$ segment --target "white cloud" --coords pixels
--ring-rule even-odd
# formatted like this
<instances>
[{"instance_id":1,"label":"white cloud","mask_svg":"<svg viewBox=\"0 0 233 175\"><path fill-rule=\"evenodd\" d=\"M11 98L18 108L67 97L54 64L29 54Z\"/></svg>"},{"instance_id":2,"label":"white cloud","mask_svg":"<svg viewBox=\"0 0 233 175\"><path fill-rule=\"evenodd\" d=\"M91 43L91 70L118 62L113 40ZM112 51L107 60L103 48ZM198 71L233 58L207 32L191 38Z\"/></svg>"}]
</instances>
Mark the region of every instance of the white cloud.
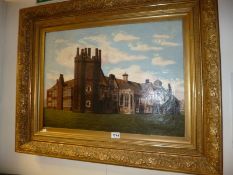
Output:
<instances>
[{"instance_id":1,"label":"white cloud","mask_svg":"<svg viewBox=\"0 0 233 175\"><path fill-rule=\"evenodd\" d=\"M74 58L76 54L77 48L76 50L77 46L78 45L73 44L73 45L66 47L58 51L57 50L57 55L56 59L57 63L64 66L69 68L73 68L74 66Z\"/></svg>"},{"instance_id":2,"label":"white cloud","mask_svg":"<svg viewBox=\"0 0 233 175\"><path fill-rule=\"evenodd\" d=\"M167 39L171 38L171 35L162 35L164 34L160 35L156 34L152 36L156 39Z\"/></svg>"},{"instance_id":3,"label":"white cloud","mask_svg":"<svg viewBox=\"0 0 233 175\"><path fill-rule=\"evenodd\" d=\"M115 34L113 40L117 42L122 41L134 41L139 39L140 38L133 35L132 35L122 32Z\"/></svg>"},{"instance_id":4,"label":"white cloud","mask_svg":"<svg viewBox=\"0 0 233 175\"><path fill-rule=\"evenodd\" d=\"M69 41L62 39L57 39L53 42L56 44L61 44L65 43L65 44Z\"/></svg>"},{"instance_id":5,"label":"white cloud","mask_svg":"<svg viewBox=\"0 0 233 175\"><path fill-rule=\"evenodd\" d=\"M147 79L153 80L157 79L155 73L149 72L151 71L146 71L142 70L140 66L136 65L131 65L130 67L126 68L117 68L117 67L113 69L112 68L109 72L109 74L114 74L117 78L122 79L122 75L125 73L127 73L129 75L128 80L131 81L137 82L140 83L144 83L146 78Z\"/></svg>"},{"instance_id":6,"label":"white cloud","mask_svg":"<svg viewBox=\"0 0 233 175\"><path fill-rule=\"evenodd\" d=\"M55 71L48 71L50 72L46 72L45 81L45 94L47 94L46 91L47 93L47 89L48 89L55 85L56 83L56 81L59 77L60 73Z\"/></svg>"},{"instance_id":7,"label":"white cloud","mask_svg":"<svg viewBox=\"0 0 233 175\"><path fill-rule=\"evenodd\" d=\"M46 72L46 80L53 81L53 83L54 85L56 81L59 77L60 73L58 72L52 71L48 71L50 72Z\"/></svg>"},{"instance_id":8,"label":"white cloud","mask_svg":"<svg viewBox=\"0 0 233 175\"><path fill-rule=\"evenodd\" d=\"M94 46L90 44L88 44L85 42L81 40L79 41L81 42L74 44L76 43L68 43L68 46L63 48L59 50L57 50L56 55L57 55L56 60L56 62L60 65L62 65L69 68L74 68L74 59L77 53L77 48L85 48L90 47L94 48Z\"/></svg>"},{"instance_id":9,"label":"white cloud","mask_svg":"<svg viewBox=\"0 0 233 175\"><path fill-rule=\"evenodd\" d=\"M155 34L154 36L153 34L154 41L155 43L161 46L175 47L180 45L180 43L173 42L169 41L166 41L172 38L174 37L170 35L159 35Z\"/></svg>"},{"instance_id":10,"label":"white cloud","mask_svg":"<svg viewBox=\"0 0 233 175\"><path fill-rule=\"evenodd\" d=\"M56 83L56 81L59 77L59 73L54 71L48 71L50 72L46 72L45 77L44 93L44 99L48 98L47 97L47 90L54 86Z\"/></svg>"},{"instance_id":11,"label":"white cloud","mask_svg":"<svg viewBox=\"0 0 233 175\"><path fill-rule=\"evenodd\" d=\"M143 60L147 58L146 57L142 55L133 55L122 51L117 48L111 46L111 42L109 41L105 35L99 35L95 36L85 37L84 40L88 42L95 42L96 45L95 46L102 50L102 62L104 63L108 63L115 64L120 62L129 61Z\"/></svg>"},{"instance_id":12,"label":"white cloud","mask_svg":"<svg viewBox=\"0 0 233 175\"><path fill-rule=\"evenodd\" d=\"M95 36L92 36L86 37L81 40L77 43L67 43L67 47L65 47L61 49L56 52L57 57L56 58L56 62L60 65L62 65L69 68L73 68L74 66L74 57L76 56L77 48L78 46L80 49L85 48L92 48L92 55L94 55L95 49L96 48L98 48L102 50L102 63L109 63L114 64L125 61L131 61L142 60L146 59L146 57L142 55L133 55L129 54L111 46L111 43L110 43L105 35L99 35Z\"/></svg>"},{"instance_id":13,"label":"white cloud","mask_svg":"<svg viewBox=\"0 0 233 175\"><path fill-rule=\"evenodd\" d=\"M129 48L134 51L158 51L164 49L161 47L156 47L150 46L146 44L141 44L137 43L136 45L130 44L129 43Z\"/></svg>"},{"instance_id":14,"label":"white cloud","mask_svg":"<svg viewBox=\"0 0 233 175\"><path fill-rule=\"evenodd\" d=\"M82 40L87 41L85 42L92 41L93 41L97 43L98 44L103 44L101 45L108 43L107 39L108 39L106 35L101 34L99 35L95 35L82 38Z\"/></svg>"},{"instance_id":15,"label":"white cloud","mask_svg":"<svg viewBox=\"0 0 233 175\"><path fill-rule=\"evenodd\" d=\"M161 39L157 39L159 40L155 40L155 44L156 43L161 46L168 46L173 47L181 45L180 44L175 42L171 42Z\"/></svg>"},{"instance_id":16,"label":"white cloud","mask_svg":"<svg viewBox=\"0 0 233 175\"><path fill-rule=\"evenodd\" d=\"M152 64L158 66L162 66L163 67L169 65L171 65L177 63L173 60L165 59L159 56L157 56L152 59Z\"/></svg>"},{"instance_id":17,"label":"white cloud","mask_svg":"<svg viewBox=\"0 0 233 175\"><path fill-rule=\"evenodd\" d=\"M64 81L68 81L69 80L74 79L74 72L70 73L67 73L63 74L64 78Z\"/></svg>"},{"instance_id":18,"label":"white cloud","mask_svg":"<svg viewBox=\"0 0 233 175\"><path fill-rule=\"evenodd\" d=\"M177 79L167 79L159 77L160 76L156 74L149 71L142 70L140 66L136 65L131 65L130 67L126 68L117 68L117 67L111 70L110 70L108 74L113 74L117 77L116 78L122 79L122 75L125 73L127 73L129 75L128 80L131 81L140 83L144 83L146 79L149 79L150 82L153 82L158 79L162 81L163 85L163 87L167 89L168 85L168 83L170 83L173 90L173 93L179 100L184 99L184 89L183 80Z\"/></svg>"}]
</instances>

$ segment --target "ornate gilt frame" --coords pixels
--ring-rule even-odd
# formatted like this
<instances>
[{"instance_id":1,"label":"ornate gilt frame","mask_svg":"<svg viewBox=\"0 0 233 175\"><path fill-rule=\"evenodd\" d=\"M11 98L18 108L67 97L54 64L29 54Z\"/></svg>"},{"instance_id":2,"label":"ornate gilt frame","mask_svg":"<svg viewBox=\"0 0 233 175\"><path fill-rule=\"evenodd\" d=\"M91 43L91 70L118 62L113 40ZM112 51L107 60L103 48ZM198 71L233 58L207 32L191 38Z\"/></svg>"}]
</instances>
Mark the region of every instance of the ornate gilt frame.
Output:
<instances>
[{"instance_id":1,"label":"ornate gilt frame","mask_svg":"<svg viewBox=\"0 0 233 175\"><path fill-rule=\"evenodd\" d=\"M18 51L17 79L16 114L16 151L26 153L78 160L144 168L200 174L222 174L222 132L220 66L218 22L217 0L107 0L73 0L23 9L20 12L19 30ZM63 30L88 26L98 26L107 24L111 25L125 23L129 21L149 21L169 17L181 17L189 21L186 27L190 31L187 36L185 42L189 48L187 53L190 58L186 66L189 75L187 79L188 95L189 106L188 111L191 117L188 121L186 129L186 134L184 138L168 137L157 136L148 138L147 136L132 134L126 134L119 140L110 140L109 133L97 132L82 132L78 130L47 128L47 132L43 132L40 101L40 89L44 89L41 83L43 80L43 63L44 41L45 33L49 31L59 30Z\"/></svg>"}]
</instances>

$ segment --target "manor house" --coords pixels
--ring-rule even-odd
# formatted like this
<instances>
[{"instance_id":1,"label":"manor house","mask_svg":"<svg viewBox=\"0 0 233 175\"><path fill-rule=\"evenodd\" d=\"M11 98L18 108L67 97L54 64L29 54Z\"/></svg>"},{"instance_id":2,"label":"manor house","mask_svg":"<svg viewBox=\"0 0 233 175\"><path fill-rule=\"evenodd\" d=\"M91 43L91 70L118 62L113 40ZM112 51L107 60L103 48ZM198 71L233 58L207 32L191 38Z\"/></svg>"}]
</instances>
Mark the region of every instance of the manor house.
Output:
<instances>
[{"instance_id":1,"label":"manor house","mask_svg":"<svg viewBox=\"0 0 233 175\"><path fill-rule=\"evenodd\" d=\"M64 77L61 73L55 85L47 90L47 108L51 108L59 110L67 110L75 112L112 113L122 113L126 114L143 113L152 113L165 114L170 113L174 114L180 112L179 101L174 95L173 97L171 88L169 83L167 90L162 87L162 82L158 80L153 83L149 82L149 80L142 84L135 82L129 81L129 75L126 73L123 74L121 79L116 78L115 75L111 74L109 76L105 76L101 67L101 50L95 48L95 55L91 57L91 49L89 48L81 49L81 52L77 47L77 53L74 59L74 79L68 81L64 81Z\"/></svg>"}]
</instances>

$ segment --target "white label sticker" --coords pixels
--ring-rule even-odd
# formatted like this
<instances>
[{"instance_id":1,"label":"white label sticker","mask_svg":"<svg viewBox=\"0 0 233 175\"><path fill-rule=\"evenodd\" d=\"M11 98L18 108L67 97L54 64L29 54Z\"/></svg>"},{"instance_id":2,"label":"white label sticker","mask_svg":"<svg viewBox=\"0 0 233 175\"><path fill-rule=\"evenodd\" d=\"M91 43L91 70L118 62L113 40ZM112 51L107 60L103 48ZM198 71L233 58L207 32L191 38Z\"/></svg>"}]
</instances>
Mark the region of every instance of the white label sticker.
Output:
<instances>
[{"instance_id":1,"label":"white label sticker","mask_svg":"<svg viewBox=\"0 0 233 175\"><path fill-rule=\"evenodd\" d=\"M47 132L47 130L48 129L44 128L40 131L43 132Z\"/></svg>"},{"instance_id":2,"label":"white label sticker","mask_svg":"<svg viewBox=\"0 0 233 175\"><path fill-rule=\"evenodd\" d=\"M116 139L120 139L120 132L111 132L111 138Z\"/></svg>"}]
</instances>

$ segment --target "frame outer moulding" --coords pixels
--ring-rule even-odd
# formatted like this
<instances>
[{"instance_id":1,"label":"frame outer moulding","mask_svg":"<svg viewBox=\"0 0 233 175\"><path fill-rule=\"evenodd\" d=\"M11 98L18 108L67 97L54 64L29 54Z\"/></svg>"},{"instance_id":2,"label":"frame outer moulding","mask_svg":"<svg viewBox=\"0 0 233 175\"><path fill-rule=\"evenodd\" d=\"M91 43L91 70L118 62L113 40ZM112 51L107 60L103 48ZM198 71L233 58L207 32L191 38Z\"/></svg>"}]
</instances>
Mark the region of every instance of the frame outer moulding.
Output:
<instances>
[{"instance_id":1,"label":"frame outer moulding","mask_svg":"<svg viewBox=\"0 0 233 175\"><path fill-rule=\"evenodd\" d=\"M221 98L220 59L218 25L218 19L217 0L97 0L72 0L63 2L27 8L20 10L18 49L17 78L16 113L16 151L18 152L69 159L111 164L118 165L172 171L201 174L222 174L222 133ZM199 83L202 89L196 93L202 97L198 101L202 117L198 118L196 130L196 145L195 149L158 146L144 150L138 145L125 146L115 141L104 141L107 147L101 146L100 142L94 142L92 146L88 141L82 138L78 144L69 143L65 138L61 141L55 141L53 136L46 135L42 141L36 137L40 125L34 113L37 93L38 89L34 85L38 79L39 73L34 70L37 65L34 55L36 45L33 40L37 27L37 23L65 17L79 17L85 15L104 14L102 15L124 14L128 11L133 12L159 11L166 15L166 6L170 5L175 9L186 3L190 9L197 9L194 13L198 13L200 18L197 22L201 32L195 34L195 42L198 42L199 51L200 61L201 70L197 74L201 76Z\"/></svg>"}]
</instances>

